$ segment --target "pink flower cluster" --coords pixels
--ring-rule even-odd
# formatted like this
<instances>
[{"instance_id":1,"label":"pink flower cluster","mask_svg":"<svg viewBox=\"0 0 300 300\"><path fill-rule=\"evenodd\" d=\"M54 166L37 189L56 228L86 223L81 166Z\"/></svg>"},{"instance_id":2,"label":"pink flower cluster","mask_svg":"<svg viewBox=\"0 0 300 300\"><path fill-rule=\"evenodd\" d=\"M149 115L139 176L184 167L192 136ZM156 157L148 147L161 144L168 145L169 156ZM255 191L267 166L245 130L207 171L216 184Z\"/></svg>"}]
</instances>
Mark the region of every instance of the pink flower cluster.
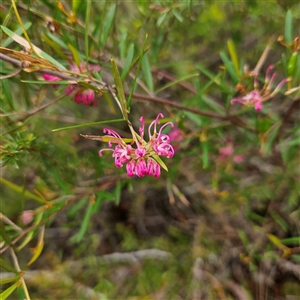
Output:
<instances>
[{"instance_id":1,"label":"pink flower cluster","mask_svg":"<svg viewBox=\"0 0 300 300\"><path fill-rule=\"evenodd\" d=\"M71 96L75 91L74 100L77 104L80 104L88 106L97 106L97 102L95 100L95 93L93 90L86 88L80 87L79 88L77 84L72 84L66 88L65 93L66 95ZM73 64L70 65L70 67L71 71L76 73L85 72L87 71L84 63L80 63L80 70L77 65ZM43 77L46 81L53 81L53 82L61 80L59 77L45 73L44 72ZM90 70L96 71L100 70L100 66L95 66L89 65ZM56 85L53 86L56 88Z\"/></svg>"},{"instance_id":2,"label":"pink flower cluster","mask_svg":"<svg viewBox=\"0 0 300 300\"><path fill-rule=\"evenodd\" d=\"M232 156L234 152L233 145L230 144L225 147L219 149L219 157L221 161L225 161L230 157ZM242 155L234 155L232 158L232 160L236 163L240 163L244 161L244 156Z\"/></svg>"},{"instance_id":3,"label":"pink flower cluster","mask_svg":"<svg viewBox=\"0 0 300 300\"><path fill-rule=\"evenodd\" d=\"M237 103L235 102L241 103L247 106L254 106L254 107L256 111L260 111L262 109L264 101L268 100L276 95L287 81L288 79L286 78L281 81L274 90L275 91L271 92L271 89L277 74L275 72L271 77L270 73L274 66L270 65L267 69L265 79L264 85L262 89L258 91L258 85L257 74L254 74L254 90L253 90L244 96L240 98L234 98L231 100L231 104Z\"/></svg>"},{"instance_id":4,"label":"pink flower cluster","mask_svg":"<svg viewBox=\"0 0 300 300\"><path fill-rule=\"evenodd\" d=\"M156 178L160 177L161 172L159 163L155 159L155 155L171 158L174 156L174 150L170 142L170 137L166 134L161 133L165 127L169 125L173 128L174 126L172 122L166 122L157 132L157 125L160 123L158 119L164 117L162 113L159 113L156 119L149 125L148 130L149 140L147 143L144 139L144 134L145 126L144 117L139 118L142 125L139 129L140 136L136 134L136 141L137 147L133 148L130 144L126 144L119 134L113 130L105 128L103 131L108 135L104 136L110 138L108 144L110 148L101 149L98 154L102 157L102 152L108 150L113 151L112 155L115 160L115 166L120 169L125 163L128 176L133 177L131 176L137 175L138 177L153 176ZM115 148L113 150L113 144L116 144Z\"/></svg>"},{"instance_id":5,"label":"pink flower cluster","mask_svg":"<svg viewBox=\"0 0 300 300\"><path fill-rule=\"evenodd\" d=\"M231 137L227 137L225 142L225 146L220 148L219 149L219 159L224 162L233 160L232 161L238 164L243 162L245 159L244 155L239 154L235 154L235 151L233 142Z\"/></svg>"}]
</instances>

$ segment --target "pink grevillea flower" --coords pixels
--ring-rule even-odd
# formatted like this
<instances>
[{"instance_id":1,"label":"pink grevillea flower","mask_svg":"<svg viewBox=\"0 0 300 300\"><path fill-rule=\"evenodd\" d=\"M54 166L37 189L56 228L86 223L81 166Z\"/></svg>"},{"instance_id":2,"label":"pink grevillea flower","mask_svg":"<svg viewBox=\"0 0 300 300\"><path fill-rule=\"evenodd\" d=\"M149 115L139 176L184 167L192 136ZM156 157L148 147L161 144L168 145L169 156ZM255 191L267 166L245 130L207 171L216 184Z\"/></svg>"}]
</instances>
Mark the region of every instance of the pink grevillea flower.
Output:
<instances>
[{"instance_id":1,"label":"pink grevillea flower","mask_svg":"<svg viewBox=\"0 0 300 300\"><path fill-rule=\"evenodd\" d=\"M220 148L219 151L219 156L220 160L225 161L228 157L232 155L234 150L233 151L233 147L232 144L230 144L225 147Z\"/></svg>"},{"instance_id":2,"label":"pink grevillea flower","mask_svg":"<svg viewBox=\"0 0 300 300\"><path fill-rule=\"evenodd\" d=\"M243 162L244 160L244 156L239 154L234 155L234 147L232 142L230 138L229 137L226 146L219 149L219 159L222 161L232 160L234 162L238 164Z\"/></svg>"},{"instance_id":3,"label":"pink grevillea flower","mask_svg":"<svg viewBox=\"0 0 300 300\"><path fill-rule=\"evenodd\" d=\"M140 117L141 126L139 129L139 135L135 133L134 140L136 144L136 147L132 147L132 145L126 144L119 134L113 130L105 128L103 132L107 134L105 137L110 139L108 143L109 148L101 149L99 152L100 157L104 151L108 150L113 152L112 156L115 160L115 166L120 169L125 163L128 176L136 176L140 177L149 176L153 176L156 178L160 177L161 172L160 168L160 164L156 161L155 156L164 156L171 159L174 155L174 150L170 142L170 137L166 134L162 133L163 129L169 126L174 127L173 122L166 122L158 131L157 126L160 123L158 119L164 117L162 113L159 113L155 120L149 125L148 130L149 142L145 141L144 137L145 127L144 117Z\"/></svg>"},{"instance_id":4,"label":"pink grevillea flower","mask_svg":"<svg viewBox=\"0 0 300 300\"><path fill-rule=\"evenodd\" d=\"M66 88L65 93L66 95L70 96L74 94L74 102L88 106L97 106L97 102L95 100L95 93L93 90L86 88L80 87L76 84L72 84ZM71 71L75 73L83 73L87 72L86 66L84 63L80 63L80 68L76 65L71 63L70 67ZM44 72L43 77L46 81L58 81L61 79L58 77L45 73ZM101 67L97 66L89 65L89 70L95 71L99 71ZM54 84L53 87L57 89L57 85Z\"/></svg>"},{"instance_id":5,"label":"pink grevillea flower","mask_svg":"<svg viewBox=\"0 0 300 300\"><path fill-rule=\"evenodd\" d=\"M267 70L264 85L262 89L258 91L258 85L257 74L253 74L254 78L254 89L244 96L240 98L234 98L231 100L231 104L233 104L237 102L243 104L247 106L254 106L254 107L256 111L260 111L263 107L263 103L273 97L279 92L283 85L287 82L288 78L283 79L271 93L271 91L275 78L277 74L273 73L271 77L271 70L272 70L274 66L270 65Z\"/></svg>"}]
</instances>

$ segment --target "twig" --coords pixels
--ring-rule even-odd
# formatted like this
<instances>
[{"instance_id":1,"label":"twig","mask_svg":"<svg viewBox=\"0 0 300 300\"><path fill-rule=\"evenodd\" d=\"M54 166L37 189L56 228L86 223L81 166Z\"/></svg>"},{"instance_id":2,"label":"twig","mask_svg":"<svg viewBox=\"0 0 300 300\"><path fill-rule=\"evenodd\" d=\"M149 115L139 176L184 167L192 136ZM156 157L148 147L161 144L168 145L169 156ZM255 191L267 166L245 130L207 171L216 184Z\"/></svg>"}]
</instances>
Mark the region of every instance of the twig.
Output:
<instances>
[{"instance_id":1,"label":"twig","mask_svg":"<svg viewBox=\"0 0 300 300\"><path fill-rule=\"evenodd\" d=\"M175 102L174 100L167 100L162 98L134 93L132 96L135 99L141 101L146 101L163 104L167 106L171 106L184 111L189 111L199 115L225 120L229 120L233 124L243 127L253 132L256 131L248 127L246 123L239 118L235 116L218 114L210 111L206 111L188 107ZM58 77L65 80L69 80L74 82L78 81L78 78L68 75L62 72L48 69L41 69L37 72L46 73ZM9 62L18 67L22 67L22 62L19 61L4 54L0 53L0 59ZM100 85L92 81L90 84L101 90L111 91L113 89L104 83ZM127 96L131 93L125 91L125 95Z\"/></svg>"},{"instance_id":2,"label":"twig","mask_svg":"<svg viewBox=\"0 0 300 300\"><path fill-rule=\"evenodd\" d=\"M23 69L19 68L17 69L13 72L7 75L0 76L0 80L1 80L13 77L17 75L21 72L21 70Z\"/></svg>"},{"instance_id":3,"label":"twig","mask_svg":"<svg viewBox=\"0 0 300 300\"><path fill-rule=\"evenodd\" d=\"M237 298L237 299L241 300L245 300L250 299L246 292L242 286L235 283L236 282L231 281L227 280L229 281L225 281L224 283L233 293Z\"/></svg>"},{"instance_id":4,"label":"twig","mask_svg":"<svg viewBox=\"0 0 300 300\"><path fill-rule=\"evenodd\" d=\"M11 256L13 260L16 270L21 273L22 272L19 265L17 257L13 249L11 248L10 247ZM22 284L24 292L26 298L23 300L27 299L25 300L30 300L30 298L26 284L24 278L25 277L21 274L20 280Z\"/></svg>"},{"instance_id":5,"label":"twig","mask_svg":"<svg viewBox=\"0 0 300 300\"><path fill-rule=\"evenodd\" d=\"M293 262L286 260L282 258L280 258L278 262L279 268L284 272L289 272L293 274L300 280L300 269L299 264L294 264Z\"/></svg>"},{"instance_id":6,"label":"twig","mask_svg":"<svg viewBox=\"0 0 300 300\"><path fill-rule=\"evenodd\" d=\"M22 231L22 228L21 228L14 223L8 218L0 212L0 219L4 219L3 220L6 224L10 225L17 231Z\"/></svg>"},{"instance_id":7,"label":"twig","mask_svg":"<svg viewBox=\"0 0 300 300\"><path fill-rule=\"evenodd\" d=\"M251 73L254 74L254 75L259 73L262 66L266 60L269 53L271 49L271 44L273 43L274 39L273 37L272 37L269 43L266 47L260 58L255 67Z\"/></svg>"},{"instance_id":8,"label":"twig","mask_svg":"<svg viewBox=\"0 0 300 300\"><path fill-rule=\"evenodd\" d=\"M88 257L81 260L67 262L66 265L68 268L72 269L76 267L80 267L87 264L92 263L93 265L98 264L124 263L134 264L138 264L143 261L150 259L163 261L172 259L173 255L169 252L164 251L157 249L146 249L142 250L124 253L118 252L114 252L114 253L96 257L91 257L93 258Z\"/></svg>"},{"instance_id":9,"label":"twig","mask_svg":"<svg viewBox=\"0 0 300 300\"><path fill-rule=\"evenodd\" d=\"M203 267L204 263L202 259L203 258L198 257L195 261L192 271L193 277L193 300L201 300L203 293L204 292L200 289L204 286L204 278Z\"/></svg>"},{"instance_id":10,"label":"twig","mask_svg":"<svg viewBox=\"0 0 300 300\"><path fill-rule=\"evenodd\" d=\"M228 119L228 116L208 111L205 111L193 108L187 107L175 102L174 100L167 100L162 98L149 96L135 93L132 97L137 100L142 101L148 101L170 106L175 107L181 110L188 111L192 112L196 114L225 120ZM125 91L125 95L127 96L129 95L128 91L127 94Z\"/></svg>"}]
</instances>

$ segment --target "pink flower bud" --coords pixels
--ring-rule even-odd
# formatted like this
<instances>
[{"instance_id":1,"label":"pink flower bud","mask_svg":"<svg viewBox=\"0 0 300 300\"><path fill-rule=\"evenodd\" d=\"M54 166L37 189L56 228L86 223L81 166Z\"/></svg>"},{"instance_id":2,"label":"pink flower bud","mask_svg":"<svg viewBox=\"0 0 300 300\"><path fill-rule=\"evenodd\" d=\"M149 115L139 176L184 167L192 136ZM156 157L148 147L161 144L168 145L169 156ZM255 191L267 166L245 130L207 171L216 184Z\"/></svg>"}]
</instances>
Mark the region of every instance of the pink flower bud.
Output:
<instances>
[{"instance_id":1,"label":"pink flower bud","mask_svg":"<svg viewBox=\"0 0 300 300\"><path fill-rule=\"evenodd\" d=\"M25 224L23 225L27 225L32 222L34 215L35 212L32 210L26 210L24 211L23 211L20 217L22 222Z\"/></svg>"},{"instance_id":2,"label":"pink flower bud","mask_svg":"<svg viewBox=\"0 0 300 300\"><path fill-rule=\"evenodd\" d=\"M236 155L233 157L233 161L236 163L240 163L243 162L245 158L244 157L243 155Z\"/></svg>"}]
</instances>

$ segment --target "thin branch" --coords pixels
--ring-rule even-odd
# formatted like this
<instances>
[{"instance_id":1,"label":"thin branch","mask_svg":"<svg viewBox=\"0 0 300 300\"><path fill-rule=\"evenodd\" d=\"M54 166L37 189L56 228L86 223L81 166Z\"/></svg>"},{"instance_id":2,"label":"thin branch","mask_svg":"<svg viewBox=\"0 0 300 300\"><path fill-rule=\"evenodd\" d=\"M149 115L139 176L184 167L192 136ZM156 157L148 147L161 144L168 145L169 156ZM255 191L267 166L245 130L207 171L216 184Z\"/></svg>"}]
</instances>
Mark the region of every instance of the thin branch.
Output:
<instances>
[{"instance_id":1,"label":"thin branch","mask_svg":"<svg viewBox=\"0 0 300 300\"><path fill-rule=\"evenodd\" d=\"M201 110L193 108L187 107L178 103L177 103L173 100L167 100L162 98L149 96L135 93L132 97L137 100L142 101L148 101L170 106L175 107L181 110L188 111L192 112L196 114L225 120L228 119L228 116L208 111ZM130 94L127 92L125 92L125 95L127 96Z\"/></svg>"},{"instance_id":2,"label":"thin branch","mask_svg":"<svg viewBox=\"0 0 300 300\"><path fill-rule=\"evenodd\" d=\"M159 103L163 105L170 106L174 107L180 110L187 111L200 115L215 118L225 120L229 120L233 124L243 127L253 132L256 131L248 127L246 123L239 118L235 116L225 115L220 114L209 111L199 110L199 109L187 107L178 103L173 100L167 100L162 98L151 96L139 94L136 93L131 96L135 99L141 101L146 101L150 102ZM57 71L48 69L41 69L37 72L46 73L55 76L65 80L78 81L78 78L68 75L62 72ZM0 59L9 62L18 67L22 67L22 62L19 61L4 54L0 53ZM108 85L100 85L96 83L91 82L90 84L94 86L99 89L106 90L112 90ZM130 92L126 92L125 95L128 96Z\"/></svg>"},{"instance_id":3,"label":"thin branch","mask_svg":"<svg viewBox=\"0 0 300 300\"><path fill-rule=\"evenodd\" d=\"M100 264L126 263L135 265L140 263L145 260L151 259L157 261L164 261L168 260L173 259L173 255L169 252L163 251L159 249L146 249L130 252L126 252L122 253L120 252L116 252L109 254L101 256L92 257L88 257L75 261L66 262L65 265L68 269L73 270L76 268L83 267L91 264L94 266Z\"/></svg>"},{"instance_id":4,"label":"thin branch","mask_svg":"<svg viewBox=\"0 0 300 300\"><path fill-rule=\"evenodd\" d=\"M14 264L15 267L17 271L21 273L22 271L19 265L17 256L16 255L13 249L11 248L10 247L11 256L13 260ZM24 293L26 298L23 300L30 300L30 298L29 293L23 276L22 274L20 280L21 282L23 287Z\"/></svg>"},{"instance_id":5,"label":"thin branch","mask_svg":"<svg viewBox=\"0 0 300 300\"><path fill-rule=\"evenodd\" d=\"M19 68L17 69L13 72L7 75L0 76L0 80L1 80L13 77L17 75L21 72L21 70L23 69Z\"/></svg>"},{"instance_id":6,"label":"thin branch","mask_svg":"<svg viewBox=\"0 0 300 300\"><path fill-rule=\"evenodd\" d=\"M227 288L231 290L234 295L235 295L237 299L242 300L246 300L250 299L250 297L246 292L244 288L236 283L230 280L226 280L228 281L224 281L224 283L227 287Z\"/></svg>"},{"instance_id":7,"label":"thin branch","mask_svg":"<svg viewBox=\"0 0 300 300\"><path fill-rule=\"evenodd\" d=\"M1 219L7 224L11 226L17 231L22 231L22 228L21 228L14 223L8 218L0 212L0 219Z\"/></svg>"}]
</instances>

